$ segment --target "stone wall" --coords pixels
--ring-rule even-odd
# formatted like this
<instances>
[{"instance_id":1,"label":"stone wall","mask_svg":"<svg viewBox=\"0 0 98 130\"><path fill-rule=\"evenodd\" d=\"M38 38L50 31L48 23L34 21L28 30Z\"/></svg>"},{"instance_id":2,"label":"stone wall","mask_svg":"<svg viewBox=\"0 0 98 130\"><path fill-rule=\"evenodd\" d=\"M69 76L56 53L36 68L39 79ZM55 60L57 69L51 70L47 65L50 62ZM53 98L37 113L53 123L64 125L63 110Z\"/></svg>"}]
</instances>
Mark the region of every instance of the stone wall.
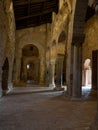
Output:
<instances>
[{"instance_id":1,"label":"stone wall","mask_svg":"<svg viewBox=\"0 0 98 130\"><path fill-rule=\"evenodd\" d=\"M83 58L83 64L85 60L85 59L90 58L88 59L92 59L92 51L94 50L98 50L98 16L96 15L94 16L89 20L88 21L86 24L85 29L85 40L83 44L83 54L82 52L83 56L82 55Z\"/></svg>"}]
</instances>

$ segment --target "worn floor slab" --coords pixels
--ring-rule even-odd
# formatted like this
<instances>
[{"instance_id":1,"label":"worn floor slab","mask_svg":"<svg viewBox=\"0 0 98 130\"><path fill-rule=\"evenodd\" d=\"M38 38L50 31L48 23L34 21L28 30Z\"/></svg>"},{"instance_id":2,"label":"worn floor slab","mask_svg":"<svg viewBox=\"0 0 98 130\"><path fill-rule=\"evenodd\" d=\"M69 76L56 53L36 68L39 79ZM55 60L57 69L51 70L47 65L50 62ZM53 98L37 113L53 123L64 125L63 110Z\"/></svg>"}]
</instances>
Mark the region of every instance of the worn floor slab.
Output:
<instances>
[{"instance_id":1,"label":"worn floor slab","mask_svg":"<svg viewBox=\"0 0 98 130\"><path fill-rule=\"evenodd\" d=\"M94 98L87 99L80 101L73 101L67 100L62 91L55 91L51 92L47 91L43 91L44 89L43 87L42 89L42 93L41 91L34 93L33 94L32 89L33 88L23 89L21 87L20 92L18 88L15 94L15 88L12 93L1 98L0 101L0 130L88 130L90 125L92 122L96 113L96 105L97 107L96 100L95 101ZM86 92L85 90L85 94L89 92L88 91ZM29 89L29 91L26 91L26 89L28 90ZM28 93L23 93L26 92Z\"/></svg>"}]
</instances>

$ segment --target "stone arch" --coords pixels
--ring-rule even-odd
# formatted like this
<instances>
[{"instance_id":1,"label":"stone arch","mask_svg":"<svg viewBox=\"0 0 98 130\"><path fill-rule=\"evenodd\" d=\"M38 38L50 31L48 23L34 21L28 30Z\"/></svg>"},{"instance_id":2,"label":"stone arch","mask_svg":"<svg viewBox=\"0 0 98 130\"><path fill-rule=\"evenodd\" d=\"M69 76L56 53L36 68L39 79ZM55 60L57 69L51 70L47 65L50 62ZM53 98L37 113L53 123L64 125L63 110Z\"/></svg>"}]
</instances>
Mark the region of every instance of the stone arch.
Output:
<instances>
[{"instance_id":1,"label":"stone arch","mask_svg":"<svg viewBox=\"0 0 98 130\"><path fill-rule=\"evenodd\" d=\"M38 84L39 78L39 70L40 66L39 68L40 64L39 66L40 62L39 55L39 51L37 47L31 44L28 44L22 48L22 52L21 65L21 74L20 72L21 76L20 74L20 79L25 81L29 81L29 84L31 82L36 83L37 82Z\"/></svg>"},{"instance_id":2,"label":"stone arch","mask_svg":"<svg viewBox=\"0 0 98 130\"><path fill-rule=\"evenodd\" d=\"M40 57L44 55L45 54L45 50L42 45L42 44L36 41L31 41L33 42L20 44L19 48L19 52L21 56L22 54L22 49L25 47L23 46L29 45L27 44L33 45L37 47L39 51L39 55Z\"/></svg>"},{"instance_id":3,"label":"stone arch","mask_svg":"<svg viewBox=\"0 0 98 130\"><path fill-rule=\"evenodd\" d=\"M62 42L66 40L66 34L64 30L62 31L61 32L58 38L58 43Z\"/></svg>"},{"instance_id":4,"label":"stone arch","mask_svg":"<svg viewBox=\"0 0 98 130\"><path fill-rule=\"evenodd\" d=\"M2 67L2 86L3 94L5 94L8 89L8 82L9 68L9 63L8 58L6 58Z\"/></svg>"},{"instance_id":5,"label":"stone arch","mask_svg":"<svg viewBox=\"0 0 98 130\"><path fill-rule=\"evenodd\" d=\"M24 46L29 45L27 44L33 45L37 47L39 52L39 56L40 62L39 60L40 64L39 62L40 65L39 70L40 68L39 72L40 70L39 75L39 83L44 83L44 81L45 77L44 79L45 73L45 49L42 44L36 41L33 40L29 42L28 43L24 41L21 45L21 43L18 44L20 45L16 47L18 47L18 51L16 57L16 67L15 65L16 69L15 78L15 83L19 83L21 75L20 74L21 68L22 54L22 50Z\"/></svg>"},{"instance_id":6,"label":"stone arch","mask_svg":"<svg viewBox=\"0 0 98 130\"><path fill-rule=\"evenodd\" d=\"M56 39L56 41L57 41L60 34L60 31L61 33L64 28L65 28L69 21L69 19L68 19L71 12L71 8L70 10L69 8L67 0L66 2L63 2L63 3L60 10L59 11L55 18L54 22L53 23L54 27L53 28L53 32L52 39ZM71 7L71 6L70 5L70 7Z\"/></svg>"},{"instance_id":7,"label":"stone arch","mask_svg":"<svg viewBox=\"0 0 98 130\"><path fill-rule=\"evenodd\" d=\"M43 44L36 41L33 41L28 43L24 42L19 44L18 49L18 54L16 56L16 68L15 79L15 83L18 83L20 81L21 73L20 71L21 69L22 53L22 51L23 47L24 47L29 44L32 45L33 45L38 48L39 54L39 60L40 58L39 63L40 61L39 65L40 63L39 70L40 68L39 77L39 83L44 83L45 75L45 48L41 45Z\"/></svg>"},{"instance_id":8,"label":"stone arch","mask_svg":"<svg viewBox=\"0 0 98 130\"><path fill-rule=\"evenodd\" d=\"M27 56L27 57L30 56L34 56L39 57L39 51L37 47L35 45L31 44L28 44L22 48L22 55Z\"/></svg>"},{"instance_id":9,"label":"stone arch","mask_svg":"<svg viewBox=\"0 0 98 130\"><path fill-rule=\"evenodd\" d=\"M67 43L67 27L65 30L61 30L60 34L59 32L58 40L57 49L58 47L57 52L59 54L63 54L64 55L66 50L65 50L67 46L66 41Z\"/></svg>"}]
</instances>

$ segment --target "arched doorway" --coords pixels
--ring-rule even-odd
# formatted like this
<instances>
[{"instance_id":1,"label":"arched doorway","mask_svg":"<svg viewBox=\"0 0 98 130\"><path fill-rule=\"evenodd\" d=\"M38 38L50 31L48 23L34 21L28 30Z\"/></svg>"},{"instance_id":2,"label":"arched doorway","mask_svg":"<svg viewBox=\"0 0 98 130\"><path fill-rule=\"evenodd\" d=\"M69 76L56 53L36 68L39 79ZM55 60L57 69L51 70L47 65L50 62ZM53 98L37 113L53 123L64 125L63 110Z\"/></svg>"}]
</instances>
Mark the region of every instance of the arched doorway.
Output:
<instances>
[{"instance_id":1,"label":"arched doorway","mask_svg":"<svg viewBox=\"0 0 98 130\"><path fill-rule=\"evenodd\" d=\"M40 66L39 68L40 64L39 66L40 62L39 57L39 52L37 47L31 44L27 45L22 49L22 55L21 70L21 75L20 79L26 82L27 83L34 83L35 84L39 82L39 72Z\"/></svg>"},{"instance_id":2,"label":"arched doorway","mask_svg":"<svg viewBox=\"0 0 98 130\"><path fill-rule=\"evenodd\" d=\"M9 67L9 63L7 57L3 65L2 70L2 86L3 94L5 94L8 89L8 79Z\"/></svg>"},{"instance_id":3,"label":"arched doorway","mask_svg":"<svg viewBox=\"0 0 98 130\"><path fill-rule=\"evenodd\" d=\"M83 71L82 82L83 86L90 87L91 87L91 78L92 74L91 65L91 60L90 59L86 59L83 65Z\"/></svg>"},{"instance_id":4,"label":"arched doorway","mask_svg":"<svg viewBox=\"0 0 98 130\"><path fill-rule=\"evenodd\" d=\"M34 67L35 69L34 64L35 63L31 62L27 64L27 80L33 80L34 78Z\"/></svg>"}]
</instances>

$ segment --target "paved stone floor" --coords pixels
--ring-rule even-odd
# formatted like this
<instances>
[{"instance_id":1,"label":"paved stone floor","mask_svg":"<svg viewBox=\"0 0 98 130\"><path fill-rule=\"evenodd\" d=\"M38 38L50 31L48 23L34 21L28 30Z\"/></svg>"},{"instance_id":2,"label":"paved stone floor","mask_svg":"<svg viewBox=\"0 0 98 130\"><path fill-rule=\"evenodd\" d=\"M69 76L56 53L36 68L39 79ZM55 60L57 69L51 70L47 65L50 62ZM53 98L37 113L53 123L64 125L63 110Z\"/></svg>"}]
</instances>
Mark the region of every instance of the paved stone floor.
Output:
<instances>
[{"instance_id":1,"label":"paved stone floor","mask_svg":"<svg viewBox=\"0 0 98 130\"><path fill-rule=\"evenodd\" d=\"M90 125L92 122L95 116L96 112L96 108L97 104L96 103L96 99L94 96L94 92L88 96L90 91L89 89L87 90L83 89L83 100L81 101L72 101L66 98L63 91L52 91L50 90L52 89L43 87L41 89L40 87L35 89L34 87L23 87L19 88L14 88L12 92L8 95L4 96L0 99L0 130L88 130Z\"/></svg>"}]
</instances>

